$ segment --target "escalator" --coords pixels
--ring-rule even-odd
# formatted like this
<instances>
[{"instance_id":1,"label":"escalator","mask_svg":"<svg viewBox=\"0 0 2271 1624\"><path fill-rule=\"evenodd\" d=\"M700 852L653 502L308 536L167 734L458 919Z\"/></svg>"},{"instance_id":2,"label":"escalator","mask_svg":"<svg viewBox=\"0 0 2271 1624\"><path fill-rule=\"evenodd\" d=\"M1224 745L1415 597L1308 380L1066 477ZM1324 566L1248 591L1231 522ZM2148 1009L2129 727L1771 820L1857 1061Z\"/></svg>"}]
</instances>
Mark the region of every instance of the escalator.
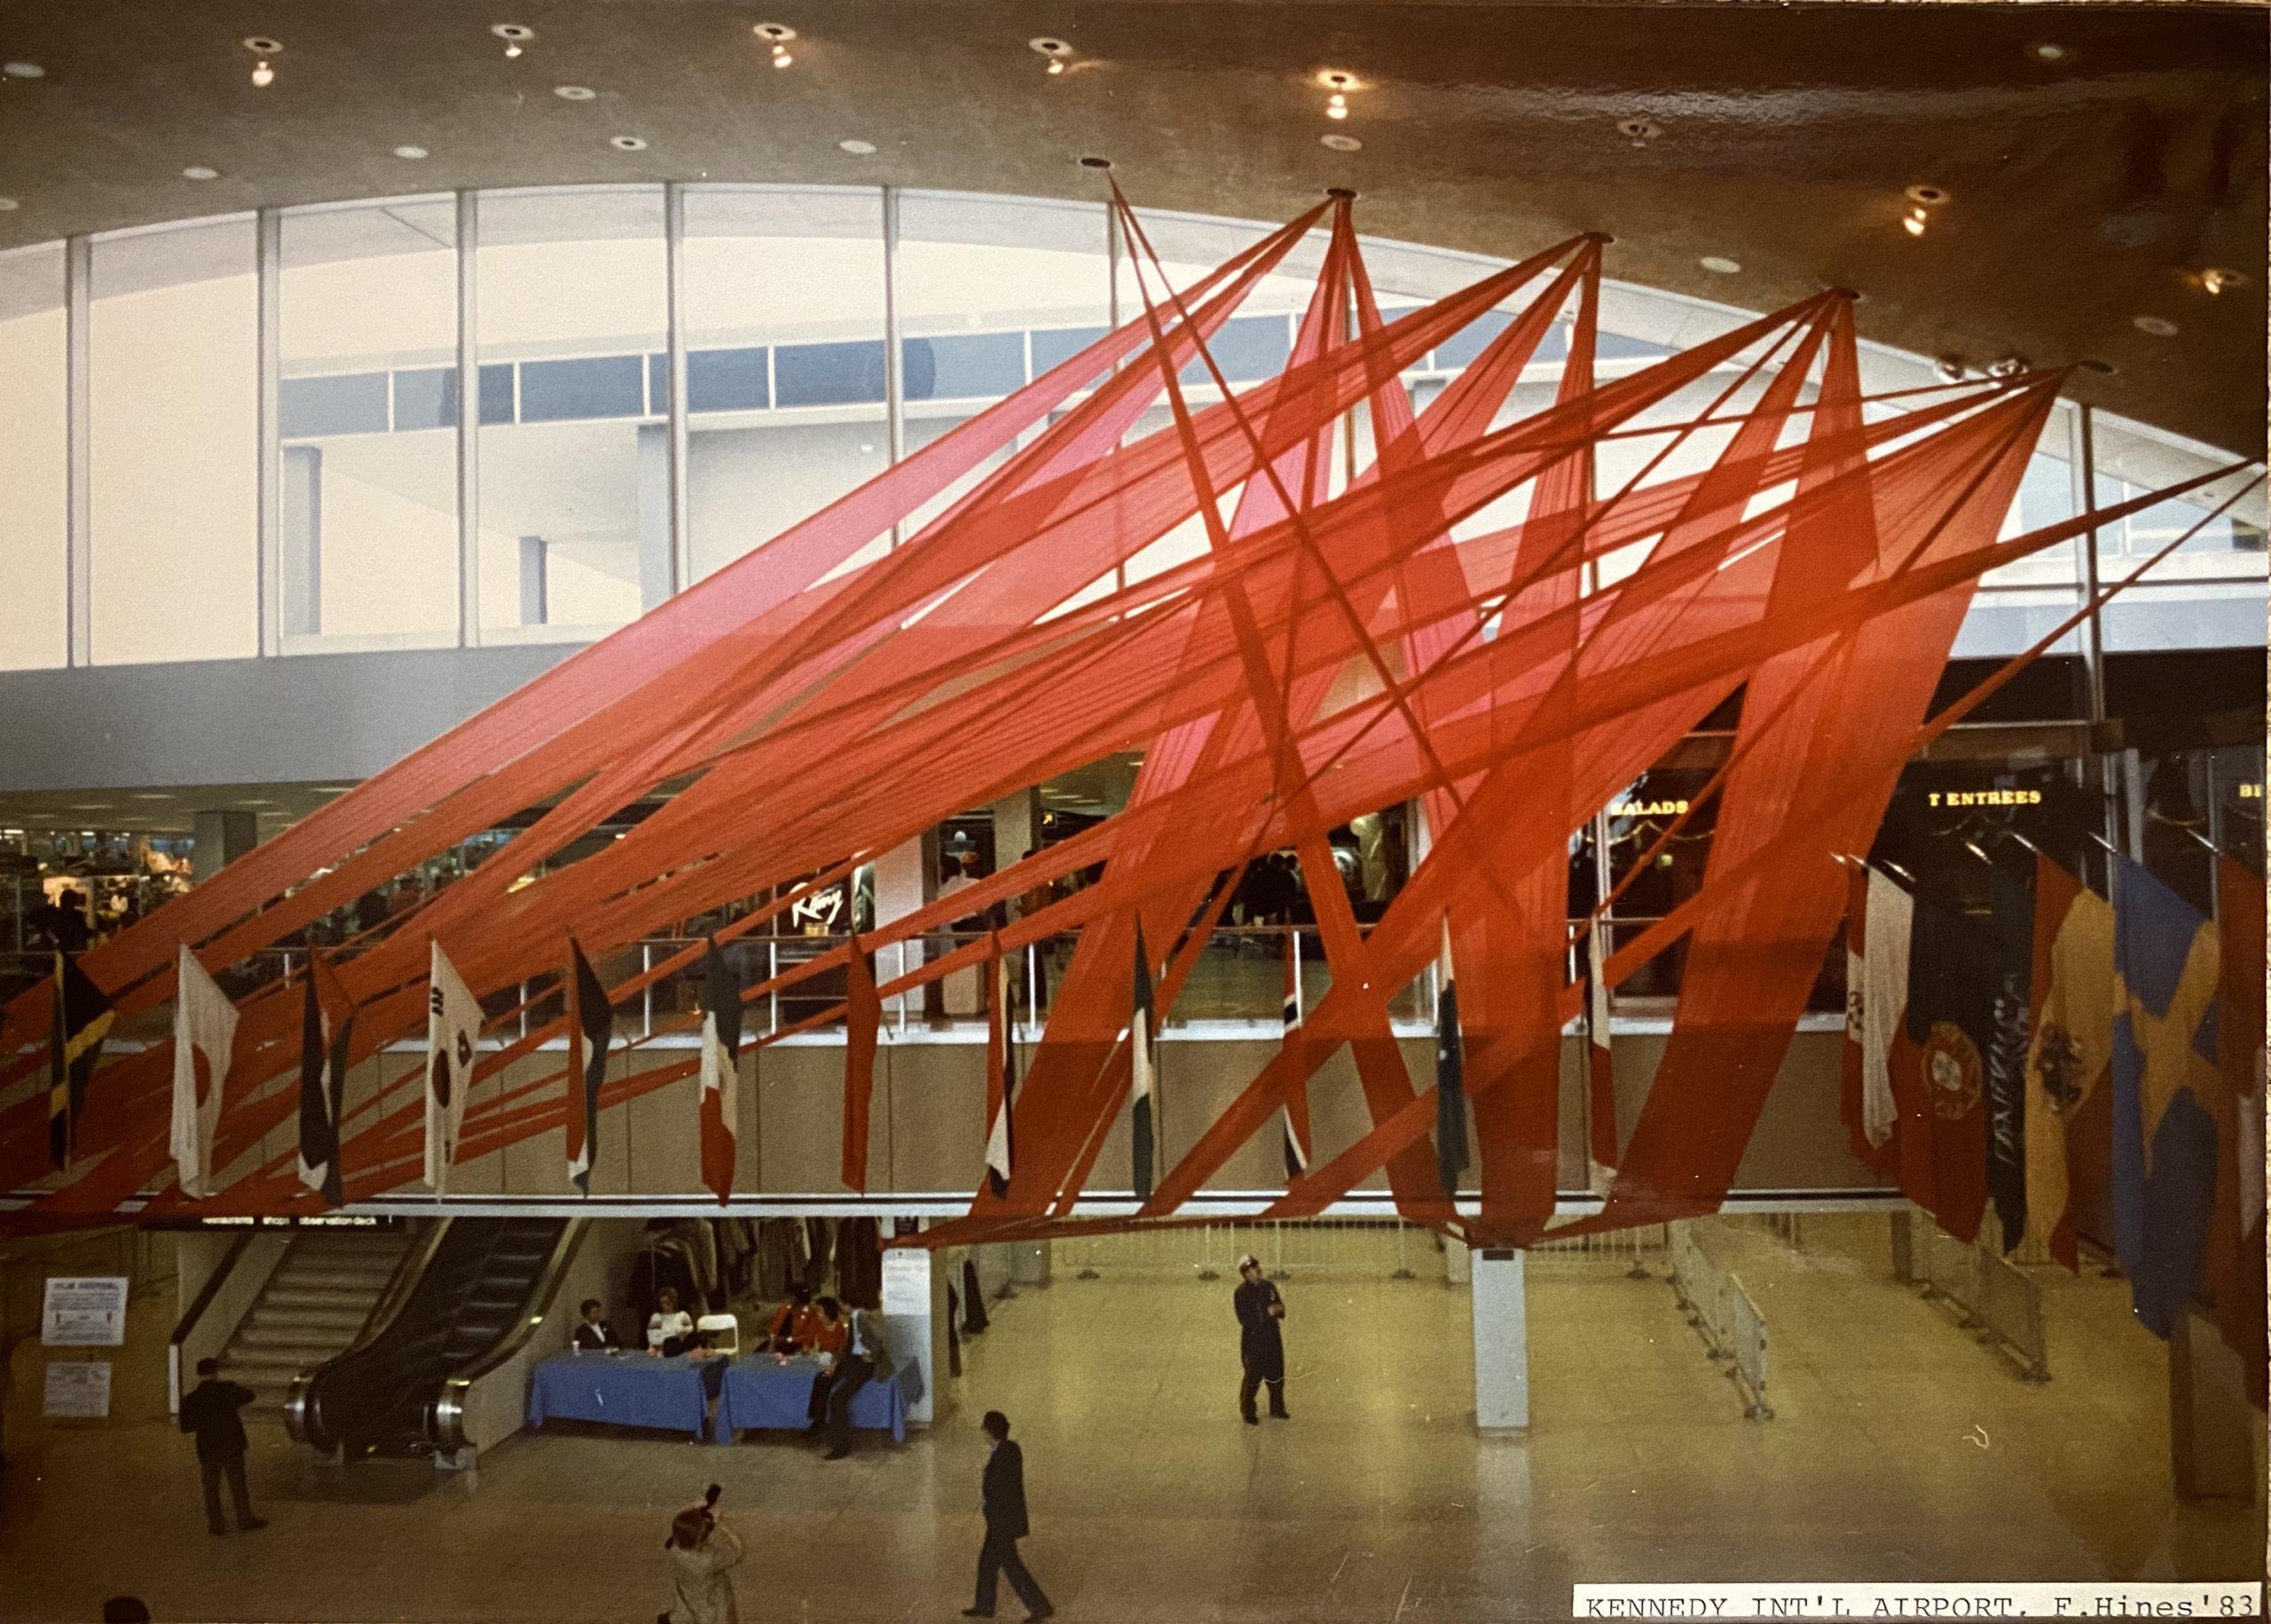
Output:
<instances>
[{"instance_id":1,"label":"escalator","mask_svg":"<svg viewBox=\"0 0 2271 1624\"><path fill-rule=\"evenodd\" d=\"M397 1310L336 1358L298 1376L286 1407L287 1427L294 1438L326 1452L342 1449L350 1459L365 1455L411 1456L429 1454L444 1441L436 1435L437 1408L449 1384L523 1342L532 1318L542 1315L585 1226L562 1220L470 1217L448 1220L432 1237L414 1284L401 1295Z\"/></svg>"}]
</instances>

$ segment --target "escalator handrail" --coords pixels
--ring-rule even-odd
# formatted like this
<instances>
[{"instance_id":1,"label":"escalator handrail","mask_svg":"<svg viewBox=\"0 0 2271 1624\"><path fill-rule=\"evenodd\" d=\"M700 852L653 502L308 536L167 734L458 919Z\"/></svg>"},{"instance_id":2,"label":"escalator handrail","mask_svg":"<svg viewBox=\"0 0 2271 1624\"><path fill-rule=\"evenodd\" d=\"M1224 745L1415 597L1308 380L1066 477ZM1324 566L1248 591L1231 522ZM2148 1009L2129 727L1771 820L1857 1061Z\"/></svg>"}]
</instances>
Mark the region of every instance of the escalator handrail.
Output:
<instances>
[{"instance_id":1,"label":"escalator handrail","mask_svg":"<svg viewBox=\"0 0 2271 1624\"><path fill-rule=\"evenodd\" d=\"M308 1409L310 1390L323 1370L358 1355L388 1333L411 1299L454 1220L445 1217L435 1220L403 1256L353 1341L322 1364L298 1371L292 1381L283 1410L287 1433L295 1442L310 1442Z\"/></svg>"},{"instance_id":2,"label":"escalator handrail","mask_svg":"<svg viewBox=\"0 0 2271 1624\"><path fill-rule=\"evenodd\" d=\"M424 1409L426 1438L436 1449L454 1450L464 1447L463 1427L465 1398L474 1382L504 1365L524 1348L550 1311L588 1231L589 1219L570 1219L524 1300L515 1323L489 1350L444 1378Z\"/></svg>"}]
</instances>

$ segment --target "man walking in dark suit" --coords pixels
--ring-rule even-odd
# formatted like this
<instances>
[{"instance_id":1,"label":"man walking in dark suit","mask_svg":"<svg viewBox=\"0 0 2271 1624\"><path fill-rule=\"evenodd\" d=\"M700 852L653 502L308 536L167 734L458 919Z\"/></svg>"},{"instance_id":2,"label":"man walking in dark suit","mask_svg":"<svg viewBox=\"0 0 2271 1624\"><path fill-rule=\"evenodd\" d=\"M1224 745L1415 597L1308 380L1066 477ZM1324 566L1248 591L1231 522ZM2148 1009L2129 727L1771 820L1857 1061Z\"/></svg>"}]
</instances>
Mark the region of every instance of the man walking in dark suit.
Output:
<instances>
[{"instance_id":1,"label":"man walking in dark suit","mask_svg":"<svg viewBox=\"0 0 2271 1624\"><path fill-rule=\"evenodd\" d=\"M1286 1310L1275 1285L1264 1277L1259 1261L1250 1254L1239 1262L1241 1283L1234 1293L1234 1307L1240 1327L1240 1346L1243 1374L1239 1394L1240 1415L1248 1425L1259 1424L1255 1406L1257 1388L1266 1382L1269 1391L1270 1414L1274 1418L1289 1418L1284 1398L1285 1364L1280 1324Z\"/></svg>"},{"instance_id":2,"label":"man walking in dark suit","mask_svg":"<svg viewBox=\"0 0 2271 1624\"><path fill-rule=\"evenodd\" d=\"M248 1532L266 1527L266 1522L254 1515L248 1491L244 1459L248 1444L239 1411L256 1397L248 1388L218 1379L218 1360L208 1358L198 1361L199 1385L182 1398L179 1413L179 1431L195 1435L209 1532L216 1536L228 1533L220 1496L221 1480L224 1473L229 1480L240 1529Z\"/></svg>"},{"instance_id":3,"label":"man walking in dark suit","mask_svg":"<svg viewBox=\"0 0 2271 1624\"><path fill-rule=\"evenodd\" d=\"M1020 1558L1016 1542L1029 1534L1020 1446L1009 1440L1010 1423L1002 1412L986 1411L980 1424L991 1445L982 1484L982 1506L986 1532L978 1563L975 1605L964 1611L964 1617L987 1619L994 1617L998 1575L1004 1575L1027 1610L1029 1621L1049 1618L1055 1610Z\"/></svg>"}]
</instances>

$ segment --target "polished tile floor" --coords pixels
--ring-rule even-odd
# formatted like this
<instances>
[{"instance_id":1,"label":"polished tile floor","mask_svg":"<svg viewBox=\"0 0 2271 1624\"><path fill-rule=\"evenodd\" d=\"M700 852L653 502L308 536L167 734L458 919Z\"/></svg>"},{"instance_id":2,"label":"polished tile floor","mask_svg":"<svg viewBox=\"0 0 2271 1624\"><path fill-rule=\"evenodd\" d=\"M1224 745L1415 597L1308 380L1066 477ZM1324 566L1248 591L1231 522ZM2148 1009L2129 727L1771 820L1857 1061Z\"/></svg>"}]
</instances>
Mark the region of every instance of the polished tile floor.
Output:
<instances>
[{"instance_id":1,"label":"polished tile floor","mask_svg":"<svg viewBox=\"0 0 2271 1624\"><path fill-rule=\"evenodd\" d=\"M2179 1504L2168 1490L2165 1353L2128 1320L2120 1283L2047 1273L2054 1381L2029 1385L1890 1277L1884 1219L1811 1220L1802 1250L1751 1225L1712 1225L1709 1243L1739 1271L1769 1319L1775 1420L1751 1423L1659 1279L1628 1279L1625 1260L1541 1255L1531 1263L1533 1429L1526 1440L1475 1439L1464 1297L1439 1277L1391 1281L1392 1258L1361 1272L1293 1275L1287 1282L1291 1423L1238 1424L1230 1283L1108 1266L995 1306L992 1330L970 1345L954 1414L938 1431L832 1465L790 1442L712 1451L648 1436L520 1437L490 1453L475 1480L413 1463L326 1467L269 1433L256 1441L251 1479L270 1530L215 1540L204 1532L191 1447L164 1422L161 1366L130 1361L109 1427L35 1421L36 1350L24 1350L0 1489L0 1620L95 1619L105 1594L137 1590L163 1620L650 1620L667 1597L660 1547L669 1513L716 1476L750 1549L738 1585L748 1620L948 1620L970 1601L985 1408L1007 1410L1026 1450L1034 1529L1026 1558L1068 1620L1455 1620L1566 1616L1575 1580L2257 1578L2264 1572L2261 1505Z\"/></svg>"}]
</instances>

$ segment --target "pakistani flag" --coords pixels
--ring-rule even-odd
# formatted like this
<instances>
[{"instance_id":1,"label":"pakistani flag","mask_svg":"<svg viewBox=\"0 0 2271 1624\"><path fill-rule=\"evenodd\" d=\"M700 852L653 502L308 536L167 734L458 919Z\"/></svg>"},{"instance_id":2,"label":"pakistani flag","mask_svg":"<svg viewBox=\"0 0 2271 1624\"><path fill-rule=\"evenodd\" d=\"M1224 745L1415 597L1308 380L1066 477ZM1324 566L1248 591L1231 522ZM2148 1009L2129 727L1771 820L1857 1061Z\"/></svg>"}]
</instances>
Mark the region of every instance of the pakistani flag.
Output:
<instances>
[{"instance_id":1,"label":"pakistani flag","mask_svg":"<svg viewBox=\"0 0 2271 1624\"><path fill-rule=\"evenodd\" d=\"M1156 1068L1153 988L1140 918L1137 922L1134 959L1132 1010L1130 1028L1133 1181L1137 1200L1147 1202L1152 1194L1155 1142Z\"/></svg>"},{"instance_id":2,"label":"pakistani flag","mask_svg":"<svg viewBox=\"0 0 2271 1624\"><path fill-rule=\"evenodd\" d=\"M1012 1169L1012 1110L1017 1081L1017 1059L1011 1004L1013 987L1012 961L1003 953L997 937L993 943L994 985L989 1007L986 1160L989 1187L997 1198L1007 1196Z\"/></svg>"},{"instance_id":3,"label":"pakistani flag","mask_svg":"<svg viewBox=\"0 0 2271 1624\"><path fill-rule=\"evenodd\" d=\"M71 957L59 951L54 953L49 1118L51 1157L57 1168L68 1167L73 1152L76 1126L103 1041L114 1020L111 1000Z\"/></svg>"},{"instance_id":4,"label":"pakistani flag","mask_svg":"<svg viewBox=\"0 0 2271 1624\"><path fill-rule=\"evenodd\" d=\"M1289 1184L1305 1175L1308 1164L1305 1079L1291 1083L1285 1108L1283 1151L1285 1173ZM1283 1032L1288 1040L1302 1024L1302 1013L1295 956L1296 942L1289 931L1285 961L1285 982L1283 1008Z\"/></svg>"},{"instance_id":5,"label":"pakistani flag","mask_svg":"<svg viewBox=\"0 0 2271 1624\"><path fill-rule=\"evenodd\" d=\"M1459 1027L1447 910L1443 916L1438 971L1436 1077L1438 1115L1436 1139L1439 1179L1445 1194L1455 1197L1460 1177L1469 1165L1469 1155L1463 1085L1463 1044Z\"/></svg>"},{"instance_id":6,"label":"pakistani flag","mask_svg":"<svg viewBox=\"0 0 2271 1624\"><path fill-rule=\"evenodd\" d=\"M299 1103L299 1177L304 1185L321 1193L330 1206L342 1204L340 1126L355 1005L322 953L311 951L304 990Z\"/></svg>"},{"instance_id":7,"label":"pakistani flag","mask_svg":"<svg viewBox=\"0 0 2271 1624\"><path fill-rule=\"evenodd\" d=\"M477 1000L436 941L430 941L428 1084L424 1179L437 1194L443 1190L449 1168L454 1163L483 1014Z\"/></svg>"},{"instance_id":8,"label":"pakistani flag","mask_svg":"<svg viewBox=\"0 0 2271 1624\"><path fill-rule=\"evenodd\" d=\"M182 1193L195 1199L211 1194L211 1150L223 1101L223 1089L231 1063L239 1013L185 942L178 950L174 1030L174 1070L169 1148L175 1158Z\"/></svg>"},{"instance_id":9,"label":"pakistani flag","mask_svg":"<svg viewBox=\"0 0 2271 1624\"><path fill-rule=\"evenodd\" d=\"M739 979L712 938L707 945L703 979L700 1103L700 1156L703 1183L724 1204L729 1201L736 1163L737 1140L738 1050L743 1008Z\"/></svg>"},{"instance_id":10,"label":"pakistani flag","mask_svg":"<svg viewBox=\"0 0 2271 1624\"><path fill-rule=\"evenodd\" d=\"M567 1128L568 1176L586 1196L595 1149L598 1103L613 1032L613 1010L606 991L581 950L570 938L571 962L569 986L570 1094Z\"/></svg>"}]
</instances>

